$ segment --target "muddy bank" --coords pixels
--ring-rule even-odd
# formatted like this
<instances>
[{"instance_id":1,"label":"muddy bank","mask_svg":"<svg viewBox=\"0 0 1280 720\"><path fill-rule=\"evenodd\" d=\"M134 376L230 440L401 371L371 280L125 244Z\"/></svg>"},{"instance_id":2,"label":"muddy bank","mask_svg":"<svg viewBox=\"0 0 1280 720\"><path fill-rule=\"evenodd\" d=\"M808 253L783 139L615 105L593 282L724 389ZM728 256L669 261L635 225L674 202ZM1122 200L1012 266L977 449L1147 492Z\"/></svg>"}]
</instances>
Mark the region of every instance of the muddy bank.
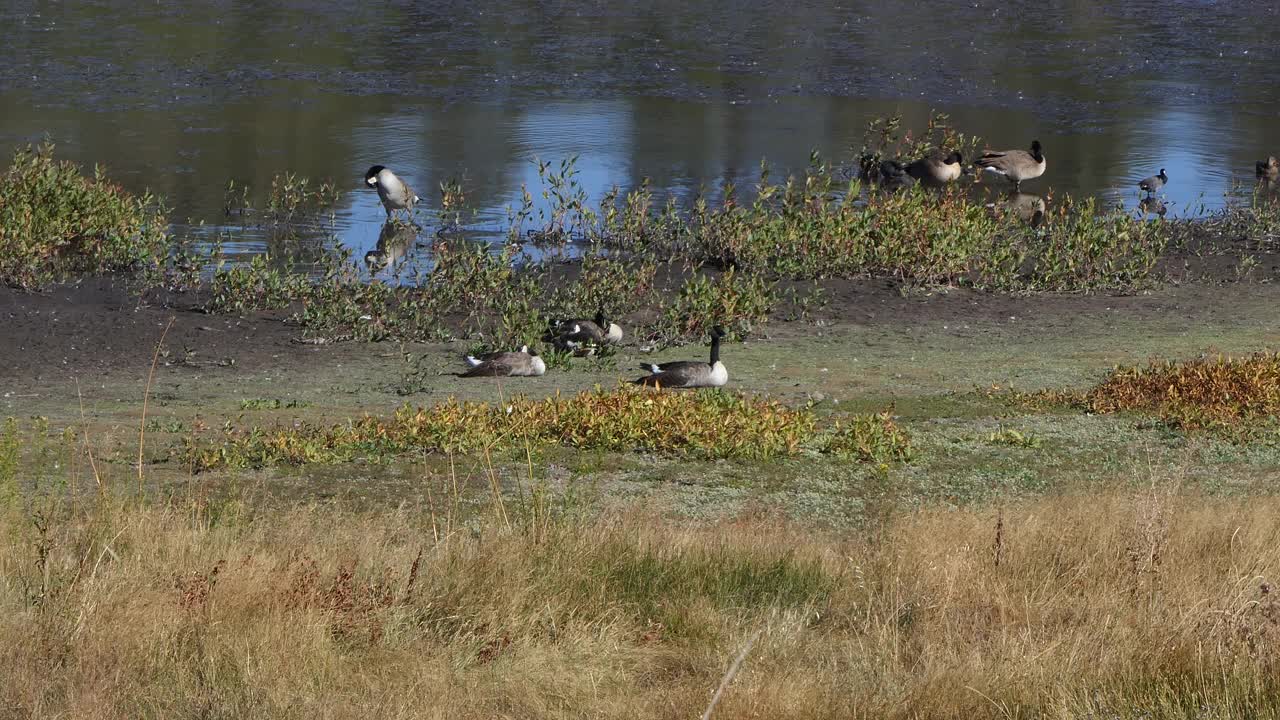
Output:
<instances>
[{"instance_id":1,"label":"muddy bank","mask_svg":"<svg viewBox=\"0 0 1280 720\"><path fill-rule=\"evenodd\" d=\"M399 354L399 343L339 343L315 345L299 342L302 333L279 312L238 317L207 314L182 301L145 301L131 294L120 282L95 278L34 295L0 287L0 308L4 340L0 345L0 375L10 390L77 377L87 381L134 381L146 375L158 342L171 322L160 359L160 367L228 376L274 370L296 370ZM1266 258L1252 273L1253 282L1200 281L1165 285L1134 295L1086 294L1022 295L993 294L961 289L912 290L890 280L866 279L822 283L828 302L807 321L774 319L762 328L758 340L793 338L849 329L964 336L985 329L1008 333L1085 338L1106 328L1110 317L1130 324L1160 326L1182 323L1211 323L1223 327L1261 325L1272 300L1280 300L1280 287L1268 281L1280 272L1276 258ZM1221 275L1232 273L1232 262L1222 262Z\"/></svg>"}]
</instances>

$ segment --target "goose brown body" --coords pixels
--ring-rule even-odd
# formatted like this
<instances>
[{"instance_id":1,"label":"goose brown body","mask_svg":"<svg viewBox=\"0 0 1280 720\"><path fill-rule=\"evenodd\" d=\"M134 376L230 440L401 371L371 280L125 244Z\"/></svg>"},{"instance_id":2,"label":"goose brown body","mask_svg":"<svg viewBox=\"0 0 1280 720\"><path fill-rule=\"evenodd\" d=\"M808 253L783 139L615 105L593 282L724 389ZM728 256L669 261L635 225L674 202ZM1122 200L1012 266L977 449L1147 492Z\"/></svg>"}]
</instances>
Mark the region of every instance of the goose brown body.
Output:
<instances>
[{"instance_id":1,"label":"goose brown body","mask_svg":"<svg viewBox=\"0 0 1280 720\"><path fill-rule=\"evenodd\" d=\"M1036 140L1032 142L1030 151L1022 150L988 151L974 163L980 169L1005 177L1014 183L1017 190L1021 182L1039 177L1046 171L1047 163L1040 142Z\"/></svg>"},{"instance_id":2,"label":"goose brown body","mask_svg":"<svg viewBox=\"0 0 1280 720\"><path fill-rule=\"evenodd\" d=\"M524 346L518 351L497 352L477 357L469 356L465 359L472 366L470 370L460 374L459 377L518 377L541 376L546 372L545 361L534 352L529 351L528 346Z\"/></svg>"},{"instance_id":3,"label":"goose brown body","mask_svg":"<svg viewBox=\"0 0 1280 720\"><path fill-rule=\"evenodd\" d=\"M644 363L640 366L649 372L649 375L636 379L634 383L648 386L672 388L722 387L728 382L728 371L719 357L721 339L726 335L720 326L712 329L710 357L708 362L690 361L678 361L658 364Z\"/></svg>"},{"instance_id":4,"label":"goose brown body","mask_svg":"<svg viewBox=\"0 0 1280 720\"><path fill-rule=\"evenodd\" d=\"M959 179L962 174L963 155L959 152L953 152L945 156L935 153L915 161L906 166L905 172L923 184L935 187L940 187Z\"/></svg>"}]
</instances>

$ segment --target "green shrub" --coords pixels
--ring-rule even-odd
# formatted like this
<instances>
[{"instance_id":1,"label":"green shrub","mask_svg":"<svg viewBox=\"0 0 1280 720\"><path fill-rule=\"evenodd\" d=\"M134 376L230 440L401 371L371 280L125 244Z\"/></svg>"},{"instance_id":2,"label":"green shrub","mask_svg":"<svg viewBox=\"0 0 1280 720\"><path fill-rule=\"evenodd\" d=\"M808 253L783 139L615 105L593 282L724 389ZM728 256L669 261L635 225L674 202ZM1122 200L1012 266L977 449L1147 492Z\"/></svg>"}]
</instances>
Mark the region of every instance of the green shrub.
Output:
<instances>
[{"instance_id":1,"label":"green shrub","mask_svg":"<svg viewBox=\"0 0 1280 720\"><path fill-rule=\"evenodd\" d=\"M28 147L16 150L11 164L0 180L0 281L31 290L78 273L107 273L135 268L160 261L168 247L167 221L157 198L149 194L134 196L108 180L100 167L95 167L93 178L83 176L75 163L54 160L54 145L46 143L36 148Z\"/></svg>"}]
</instances>

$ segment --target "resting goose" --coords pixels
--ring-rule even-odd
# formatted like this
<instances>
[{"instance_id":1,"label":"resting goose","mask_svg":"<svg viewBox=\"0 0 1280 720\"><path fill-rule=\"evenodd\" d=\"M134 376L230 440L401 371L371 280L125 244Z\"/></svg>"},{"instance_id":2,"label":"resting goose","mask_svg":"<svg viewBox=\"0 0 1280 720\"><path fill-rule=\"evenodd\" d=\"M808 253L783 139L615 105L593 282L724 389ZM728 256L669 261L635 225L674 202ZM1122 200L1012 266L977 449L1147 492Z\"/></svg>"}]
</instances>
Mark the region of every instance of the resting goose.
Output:
<instances>
[{"instance_id":1,"label":"resting goose","mask_svg":"<svg viewBox=\"0 0 1280 720\"><path fill-rule=\"evenodd\" d=\"M366 173L365 180L368 185L376 189L389 219L398 211L403 210L407 213L411 212L414 205L418 202L419 198L412 189L390 170L380 165L374 165Z\"/></svg>"},{"instance_id":2,"label":"resting goose","mask_svg":"<svg viewBox=\"0 0 1280 720\"><path fill-rule=\"evenodd\" d=\"M1160 172L1157 174L1142 180L1138 183L1140 189L1151 195L1159 191L1169 181L1164 168L1161 168Z\"/></svg>"},{"instance_id":3,"label":"resting goose","mask_svg":"<svg viewBox=\"0 0 1280 720\"><path fill-rule=\"evenodd\" d=\"M548 339L559 349L577 350L589 345L617 344L622 341L623 331L617 324L607 321L603 311L598 311L593 320L578 319L572 320L552 321Z\"/></svg>"},{"instance_id":4,"label":"resting goose","mask_svg":"<svg viewBox=\"0 0 1280 720\"><path fill-rule=\"evenodd\" d=\"M642 385L671 388L723 387L728 381L727 370L719 357L721 339L725 336L723 329L717 326L711 332L710 362L688 361L678 361L658 364L652 363L642 363L641 368L649 372L647 376L636 379L633 383Z\"/></svg>"},{"instance_id":5,"label":"resting goose","mask_svg":"<svg viewBox=\"0 0 1280 720\"><path fill-rule=\"evenodd\" d=\"M976 161L975 165L983 170L1006 177L1014 183L1015 190L1019 190L1021 182L1039 177L1045 172L1047 164L1040 142L1034 139L1030 151L1023 150L989 151Z\"/></svg>"},{"instance_id":6,"label":"resting goose","mask_svg":"<svg viewBox=\"0 0 1280 720\"><path fill-rule=\"evenodd\" d=\"M878 168L879 180L881 187L891 190L895 190L913 186L917 179L908 173L908 169L896 160L885 160L880 163Z\"/></svg>"},{"instance_id":7,"label":"resting goose","mask_svg":"<svg viewBox=\"0 0 1280 720\"><path fill-rule=\"evenodd\" d=\"M540 376L545 375L546 367L544 360L526 346L515 352L497 352L484 355L480 357L467 356L466 361L472 368L458 377L473 377Z\"/></svg>"},{"instance_id":8,"label":"resting goose","mask_svg":"<svg viewBox=\"0 0 1280 720\"><path fill-rule=\"evenodd\" d=\"M935 153L910 163L906 168L907 174L926 185L934 187L941 187L960 178L962 171L963 156L960 152L956 151L945 156Z\"/></svg>"}]
</instances>

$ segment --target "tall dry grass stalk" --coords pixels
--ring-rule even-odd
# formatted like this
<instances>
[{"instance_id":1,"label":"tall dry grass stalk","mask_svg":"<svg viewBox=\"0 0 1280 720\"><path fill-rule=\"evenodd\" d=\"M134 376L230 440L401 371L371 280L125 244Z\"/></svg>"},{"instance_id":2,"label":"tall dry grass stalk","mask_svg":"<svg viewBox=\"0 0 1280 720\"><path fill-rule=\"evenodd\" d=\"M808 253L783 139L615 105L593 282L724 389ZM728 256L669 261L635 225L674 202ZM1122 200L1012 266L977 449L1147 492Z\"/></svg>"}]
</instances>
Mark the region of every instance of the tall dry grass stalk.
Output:
<instances>
[{"instance_id":1,"label":"tall dry grass stalk","mask_svg":"<svg viewBox=\"0 0 1280 720\"><path fill-rule=\"evenodd\" d=\"M487 512L449 522L405 509L359 515L322 505L255 514L244 504L208 505L194 524L187 508L101 501L91 509L49 516L40 530L9 508L0 537L0 717L188 717L697 718L724 675L724 663L760 632L751 657L715 708L715 718L894 718L1275 717L1280 709L1280 608L1273 588L1280 568L1280 498L1213 499L1152 490L1139 493L1054 497L1003 508L999 567L991 559L994 510L898 512L881 534L838 535L753 517L714 524L679 523L643 510L508 525Z\"/></svg>"}]
</instances>

